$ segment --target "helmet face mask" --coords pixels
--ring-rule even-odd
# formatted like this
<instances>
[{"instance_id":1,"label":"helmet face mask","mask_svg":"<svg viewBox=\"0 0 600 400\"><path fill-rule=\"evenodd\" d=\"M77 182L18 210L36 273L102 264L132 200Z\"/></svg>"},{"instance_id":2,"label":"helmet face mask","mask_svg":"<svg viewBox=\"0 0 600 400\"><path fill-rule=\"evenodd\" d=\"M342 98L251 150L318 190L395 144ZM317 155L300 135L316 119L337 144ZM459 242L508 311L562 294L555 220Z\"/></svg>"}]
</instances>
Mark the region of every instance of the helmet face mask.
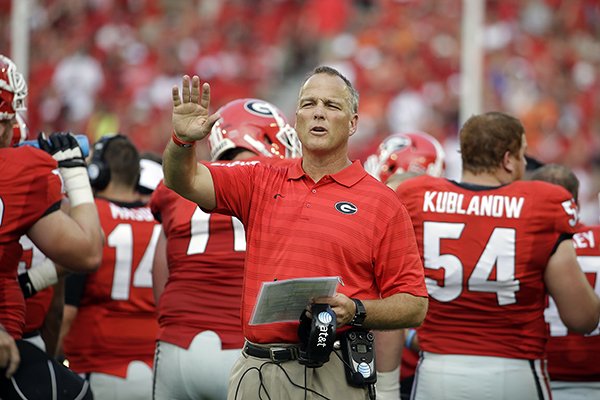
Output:
<instances>
[{"instance_id":1,"label":"helmet face mask","mask_svg":"<svg viewBox=\"0 0 600 400\"><path fill-rule=\"evenodd\" d=\"M365 163L365 170L379 180L385 183L391 176L406 173L426 174L438 177L442 176L444 169L444 151L441 145L435 138L428 134L419 132L412 133L403 133L390 135L380 145L377 153L369 156Z\"/></svg>"},{"instance_id":2,"label":"helmet face mask","mask_svg":"<svg viewBox=\"0 0 600 400\"><path fill-rule=\"evenodd\" d=\"M16 146L22 143L27 139L28 133L28 129L26 124L24 120L20 114L16 112L15 117L15 121L12 126L13 134L10 146Z\"/></svg>"},{"instance_id":3,"label":"helmet face mask","mask_svg":"<svg viewBox=\"0 0 600 400\"><path fill-rule=\"evenodd\" d=\"M221 117L213 126L208 142L212 161L223 159L227 151L233 149L244 149L265 157L292 158L301 156L301 146L295 131L287 122L282 112L270 103L257 99L248 98L231 101L217 110Z\"/></svg>"},{"instance_id":4,"label":"helmet face mask","mask_svg":"<svg viewBox=\"0 0 600 400\"><path fill-rule=\"evenodd\" d=\"M27 94L27 86L22 74L18 72L14 63L8 58L0 54L0 120L8 120L14 118L17 112L26 110L25 101Z\"/></svg>"}]
</instances>

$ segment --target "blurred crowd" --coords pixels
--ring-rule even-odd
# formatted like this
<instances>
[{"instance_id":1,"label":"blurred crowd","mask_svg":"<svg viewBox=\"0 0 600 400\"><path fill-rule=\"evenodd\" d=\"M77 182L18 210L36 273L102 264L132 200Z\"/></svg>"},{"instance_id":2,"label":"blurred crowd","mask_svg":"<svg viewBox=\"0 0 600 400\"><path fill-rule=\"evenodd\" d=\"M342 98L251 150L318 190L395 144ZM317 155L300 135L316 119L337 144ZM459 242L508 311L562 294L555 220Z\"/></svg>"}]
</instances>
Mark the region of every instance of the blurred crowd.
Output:
<instances>
[{"instance_id":1,"label":"blurred crowd","mask_svg":"<svg viewBox=\"0 0 600 400\"><path fill-rule=\"evenodd\" d=\"M211 0L32 0L28 124L33 133L63 129L86 133L93 141L110 131L127 134L140 149L161 152L170 133L170 87L179 82L182 73L197 74L215 88L214 109L235 98L256 97L273 100L291 119L298 85L305 73L318 64L334 65L353 80L360 94L360 122L357 134L350 142L352 155L363 160L387 134L405 131L427 131L447 146L448 163L457 158L455 147L459 121L461 2L457 0ZM582 220L587 223L598 222L597 194L600 189L600 3L596 0L487 0L483 41L485 49L483 110L501 110L518 116L526 126L530 155L543 162L561 163L574 169L582 183ZM11 0L0 0L0 51L9 54Z\"/></svg>"}]
</instances>

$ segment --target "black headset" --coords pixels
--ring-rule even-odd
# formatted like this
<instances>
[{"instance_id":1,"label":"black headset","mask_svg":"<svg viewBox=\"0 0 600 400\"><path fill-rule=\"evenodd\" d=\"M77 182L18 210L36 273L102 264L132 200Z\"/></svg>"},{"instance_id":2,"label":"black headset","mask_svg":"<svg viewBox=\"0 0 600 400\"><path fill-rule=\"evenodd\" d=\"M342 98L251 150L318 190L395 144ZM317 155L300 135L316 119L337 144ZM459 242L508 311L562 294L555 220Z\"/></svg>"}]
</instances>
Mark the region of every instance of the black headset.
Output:
<instances>
[{"instance_id":1,"label":"black headset","mask_svg":"<svg viewBox=\"0 0 600 400\"><path fill-rule=\"evenodd\" d=\"M92 187L97 190L102 190L107 187L110 181L110 168L106 163L104 157L105 149L112 140L118 138L124 138L128 140L126 136L119 134L115 134L109 135L103 137L94 144L92 158L87 167L89 179Z\"/></svg>"}]
</instances>

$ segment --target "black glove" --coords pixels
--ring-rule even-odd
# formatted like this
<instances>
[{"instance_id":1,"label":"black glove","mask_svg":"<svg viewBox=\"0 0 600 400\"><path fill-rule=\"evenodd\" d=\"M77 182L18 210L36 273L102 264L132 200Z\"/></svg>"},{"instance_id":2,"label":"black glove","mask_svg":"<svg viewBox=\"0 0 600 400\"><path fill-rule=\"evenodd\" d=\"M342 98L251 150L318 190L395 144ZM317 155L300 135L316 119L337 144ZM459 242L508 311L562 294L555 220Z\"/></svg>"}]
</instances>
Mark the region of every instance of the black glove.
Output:
<instances>
[{"instance_id":1,"label":"black glove","mask_svg":"<svg viewBox=\"0 0 600 400\"><path fill-rule=\"evenodd\" d=\"M51 134L49 138L46 138L44 133L40 133L37 140L40 148L50 154L54 159L58 161L58 166L63 168L86 167L86 163L79 145L75 137L70 132L56 132Z\"/></svg>"}]
</instances>

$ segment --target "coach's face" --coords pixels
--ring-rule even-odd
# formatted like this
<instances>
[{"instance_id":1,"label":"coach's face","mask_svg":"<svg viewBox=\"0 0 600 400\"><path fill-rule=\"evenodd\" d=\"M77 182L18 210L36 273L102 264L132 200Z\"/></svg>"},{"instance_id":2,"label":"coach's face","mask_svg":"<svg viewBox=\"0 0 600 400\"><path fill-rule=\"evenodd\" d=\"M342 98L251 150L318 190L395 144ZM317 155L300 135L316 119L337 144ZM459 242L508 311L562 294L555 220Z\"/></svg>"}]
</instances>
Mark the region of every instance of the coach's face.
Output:
<instances>
[{"instance_id":1,"label":"coach's face","mask_svg":"<svg viewBox=\"0 0 600 400\"><path fill-rule=\"evenodd\" d=\"M296 123L295 127L303 147L304 152L329 154L337 152L346 157L348 140L356 130L358 115L352 112L350 104L350 92L341 77L324 73L318 73L309 78L305 83L301 90L296 113Z\"/></svg>"}]
</instances>

